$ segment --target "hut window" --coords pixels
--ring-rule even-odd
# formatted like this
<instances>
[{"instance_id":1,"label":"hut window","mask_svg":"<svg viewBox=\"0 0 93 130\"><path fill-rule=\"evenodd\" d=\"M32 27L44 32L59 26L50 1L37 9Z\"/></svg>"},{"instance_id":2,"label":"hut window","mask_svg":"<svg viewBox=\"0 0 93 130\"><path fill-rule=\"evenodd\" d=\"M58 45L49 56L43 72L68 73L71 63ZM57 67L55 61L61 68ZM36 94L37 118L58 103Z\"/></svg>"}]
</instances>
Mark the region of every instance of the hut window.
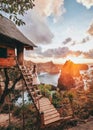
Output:
<instances>
[{"instance_id":1,"label":"hut window","mask_svg":"<svg viewBox=\"0 0 93 130\"><path fill-rule=\"evenodd\" d=\"M0 58L7 58L7 48L1 48L0 46Z\"/></svg>"}]
</instances>

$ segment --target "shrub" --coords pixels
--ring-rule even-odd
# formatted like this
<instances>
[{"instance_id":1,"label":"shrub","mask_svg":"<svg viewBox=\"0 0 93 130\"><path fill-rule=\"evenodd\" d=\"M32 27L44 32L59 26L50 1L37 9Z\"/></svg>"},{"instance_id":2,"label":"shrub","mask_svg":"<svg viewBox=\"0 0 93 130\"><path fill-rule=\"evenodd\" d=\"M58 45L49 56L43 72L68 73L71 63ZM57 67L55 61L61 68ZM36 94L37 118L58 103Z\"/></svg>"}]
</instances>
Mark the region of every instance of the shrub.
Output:
<instances>
[{"instance_id":1,"label":"shrub","mask_svg":"<svg viewBox=\"0 0 93 130\"><path fill-rule=\"evenodd\" d=\"M41 85L43 84L39 85L39 89L41 90L42 95L43 95L49 98L51 94L51 90L52 86L50 85L45 85L47 84L43 85Z\"/></svg>"},{"instance_id":2,"label":"shrub","mask_svg":"<svg viewBox=\"0 0 93 130\"><path fill-rule=\"evenodd\" d=\"M60 107L61 102L61 98L59 93L58 92L54 92L56 93L53 93L52 97L52 101L53 105L57 108L58 107Z\"/></svg>"}]
</instances>

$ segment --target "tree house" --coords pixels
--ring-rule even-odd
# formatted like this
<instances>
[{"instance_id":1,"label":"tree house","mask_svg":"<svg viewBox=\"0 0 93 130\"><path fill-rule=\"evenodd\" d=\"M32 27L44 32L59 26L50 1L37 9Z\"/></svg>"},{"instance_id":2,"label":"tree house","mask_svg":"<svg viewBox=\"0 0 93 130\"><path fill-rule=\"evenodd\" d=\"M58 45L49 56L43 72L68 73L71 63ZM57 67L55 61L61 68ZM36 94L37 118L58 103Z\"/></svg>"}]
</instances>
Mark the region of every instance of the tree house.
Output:
<instances>
[{"instance_id":1,"label":"tree house","mask_svg":"<svg viewBox=\"0 0 93 130\"><path fill-rule=\"evenodd\" d=\"M0 15L0 67L8 67L15 66L17 64L16 59L17 59L19 65L22 65L23 64L24 56L24 48L28 49L29 50L33 50L34 47L36 47L33 43L33 42L26 38L17 28L15 24L11 21L4 17L1 17Z\"/></svg>"}]
</instances>

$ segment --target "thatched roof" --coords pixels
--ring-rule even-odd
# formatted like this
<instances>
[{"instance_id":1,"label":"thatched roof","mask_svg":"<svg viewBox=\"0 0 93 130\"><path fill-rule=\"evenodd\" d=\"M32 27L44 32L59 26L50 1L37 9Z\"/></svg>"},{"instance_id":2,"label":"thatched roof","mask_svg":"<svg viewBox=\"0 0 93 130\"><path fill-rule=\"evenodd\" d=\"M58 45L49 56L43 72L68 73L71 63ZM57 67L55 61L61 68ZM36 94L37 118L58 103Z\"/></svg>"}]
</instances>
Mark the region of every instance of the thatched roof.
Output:
<instances>
[{"instance_id":1,"label":"thatched roof","mask_svg":"<svg viewBox=\"0 0 93 130\"><path fill-rule=\"evenodd\" d=\"M24 45L26 47L32 47L32 48L37 46L35 45L34 44L34 43L28 39L19 31L14 23L8 19L4 17L1 17L0 15L0 40L3 36L3 41L4 39L6 43L7 41L6 40L10 41L8 40L11 40L11 43L9 44L15 43L16 46L20 45ZM1 39L0 41L1 43Z\"/></svg>"}]
</instances>

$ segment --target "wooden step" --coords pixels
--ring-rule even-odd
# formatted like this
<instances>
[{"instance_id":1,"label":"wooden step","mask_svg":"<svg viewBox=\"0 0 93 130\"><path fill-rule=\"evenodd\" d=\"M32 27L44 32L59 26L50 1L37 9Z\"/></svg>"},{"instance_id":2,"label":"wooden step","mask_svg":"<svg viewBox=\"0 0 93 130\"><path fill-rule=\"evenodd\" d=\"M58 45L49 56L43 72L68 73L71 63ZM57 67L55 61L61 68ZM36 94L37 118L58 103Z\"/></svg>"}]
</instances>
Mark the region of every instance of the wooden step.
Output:
<instances>
[{"instance_id":1,"label":"wooden step","mask_svg":"<svg viewBox=\"0 0 93 130\"><path fill-rule=\"evenodd\" d=\"M39 101L42 103L50 102L48 98L48 100L44 100L43 98Z\"/></svg>"},{"instance_id":2,"label":"wooden step","mask_svg":"<svg viewBox=\"0 0 93 130\"><path fill-rule=\"evenodd\" d=\"M20 71L24 74L28 72L24 69Z\"/></svg>"},{"instance_id":3,"label":"wooden step","mask_svg":"<svg viewBox=\"0 0 93 130\"><path fill-rule=\"evenodd\" d=\"M51 104L52 103L48 103L44 104L46 103L42 104L40 103L40 99L39 102L40 107L46 106ZM42 96L42 98L43 98L43 97Z\"/></svg>"},{"instance_id":4,"label":"wooden step","mask_svg":"<svg viewBox=\"0 0 93 130\"><path fill-rule=\"evenodd\" d=\"M28 82L26 81L27 86L28 85L32 85L32 82Z\"/></svg>"},{"instance_id":5,"label":"wooden step","mask_svg":"<svg viewBox=\"0 0 93 130\"><path fill-rule=\"evenodd\" d=\"M40 109L45 111L48 110L55 108L51 105L52 106L47 107L43 107L41 108L40 106Z\"/></svg>"},{"instance_id":6,"label":"wooden step","mask_svg":"<svg viewBox=\"0 0 93 130\"><path fill-rule=\"evenodd\" d=\"M59 113L56 113L56 114L49 116L44 116L44 121L50 120L55 118L60 117Z\"/></svg>"},{"instance_id":7,"label":"wooden step","mask_svg":"<svg viewBox=\"0 0 93 130\"><path fill-rule=\"evenodd\" d=\"M35 102L41 98L42 98L42 95L37 95L39 96L35 97L32 96L34 101L35 101Z\"/></svg>"},{"instance_id":8,"label":"wooden step","mask_svg":"<svg viewBox=\"0 0 93 130\"><path fill-rule=\"evenodd\" d=\"M32 78L32 75L26 72L25 73L24 71L23 76L31 76Z\"/></svg>"},{"instance_id":9,"label":"wooden step","mask_svg":"<svg viewBox=\"0 0 93 130\"><path fill-rule=\"evenodd\" d=\"M30 92L34 92L33 88L28 88Z\"/></svg>"},{"instance_id":10,"label":"wooden step","mask_svg":"<svg viewBox=\"0 0 93 130\"><path fill-rule=\"evenodd\" d=\"M72 119L72 116L68 116L66 117L58 117L47 120L44 122L44 125L48 125L56 122L70 120L68 119Z\"/></svg>"},{"instance_id":11,"label":"wooden step","mask_svg":"<svg viewBox=\"0 0 93 130\"><path fill-rule=\"evenodd\" d=\"M25 77L23 78L27 81L30 80L31 82L32 78L33 77Z\"/></svg>"},{"instance_id":12,"label":"wooden step","mask_svg":"<svg viewBox=\"0 0 93 130\"><path fill-rule=\"evenodd\" d=\"M40 105L41 110L43 108L44 109L48 109L46 108L50 109L51 107L55 107L53 105L49 104L45 106L42 106Z\"/></svg>"},{"instance_id":13,"label":"wooden step","mask_svg":"<svg viewBox=\"0 0 93 130\"><path fill-rule=\"evenodd\" d=\"M40 101L40 103L44 104L42 103L46 104L44 103L50 103L49 99L45 100L47 99L42 98Z\"/></svg>"},{"instance_id":14,"label":"wooden step","mask_svg":"<svg viewBox=\"0 0 93 130\"><path fill-rule=\"evenodd\" d=\"M32 95L40 93L40 90L34 90L36 91L31 91L31 93Z\"/></svg>"},{"instance_id":15,"label":"wooden step","mask_svg":"<svg viewBox=\"0 0 93 130\"><path fill-rule=\"evenodd\" d=\"M46 125L47 125L60 120L61 119L58 115L58 117L50 119L51 120L47 120L43 123Z\"/></svg>"},{"instance_id":16,"label":"wooden step","mask_svg":"<svg viewBox=\"0 0 93 130\"><path fill-rule=\"evenodd\" d=\"M47 104L43 103L45 104L40 103L40 101L39 101L41 109L42 107L46 107L51 105L51 103L45 103Z\"/></svg>"},{"instance_id":17,"label":"wooden step","mask_svg":"<svg viewBox=\"0 0 93 130\"><path fill-rule=\"evenodd\" d=\"M47 105L51 105L51 103L43 103L45 104L40 103L40 107L47 106Z\"/></svg>"},{"instance_id":18,"label":"wooden step","mask_svg":"<svg viewBox=\"0 0 93 130\"><path fill-rule=\"evenodd\" d=\"M57 110L53 110L55 111L51 111L43 114L45 115L43 116L50 116L55 114L58 113Z\"/></svg>"},{"instance_id":19,"label":"wooden step","mask_svg":"<svg viewBox=\"0 0 93 130\"><path fill-rule=\"evenodd\" d=\"M43 114L48 113L52 111L55 111L55 108L50 108L52 109L42 110L39 111L43 112L45 113Z\"/></svg>"},{"instance_id":20,"label":"wooden step","mask_svg":"<svg viewBox=\"0 0 93 130\"><path fill-rule=\"evenodd\" d=\"M49 101L44 101L46 102L42 101L44 102L40 101L41 106L42 105L51 104L51 102Z\"/></svg>"}]
</instances>

